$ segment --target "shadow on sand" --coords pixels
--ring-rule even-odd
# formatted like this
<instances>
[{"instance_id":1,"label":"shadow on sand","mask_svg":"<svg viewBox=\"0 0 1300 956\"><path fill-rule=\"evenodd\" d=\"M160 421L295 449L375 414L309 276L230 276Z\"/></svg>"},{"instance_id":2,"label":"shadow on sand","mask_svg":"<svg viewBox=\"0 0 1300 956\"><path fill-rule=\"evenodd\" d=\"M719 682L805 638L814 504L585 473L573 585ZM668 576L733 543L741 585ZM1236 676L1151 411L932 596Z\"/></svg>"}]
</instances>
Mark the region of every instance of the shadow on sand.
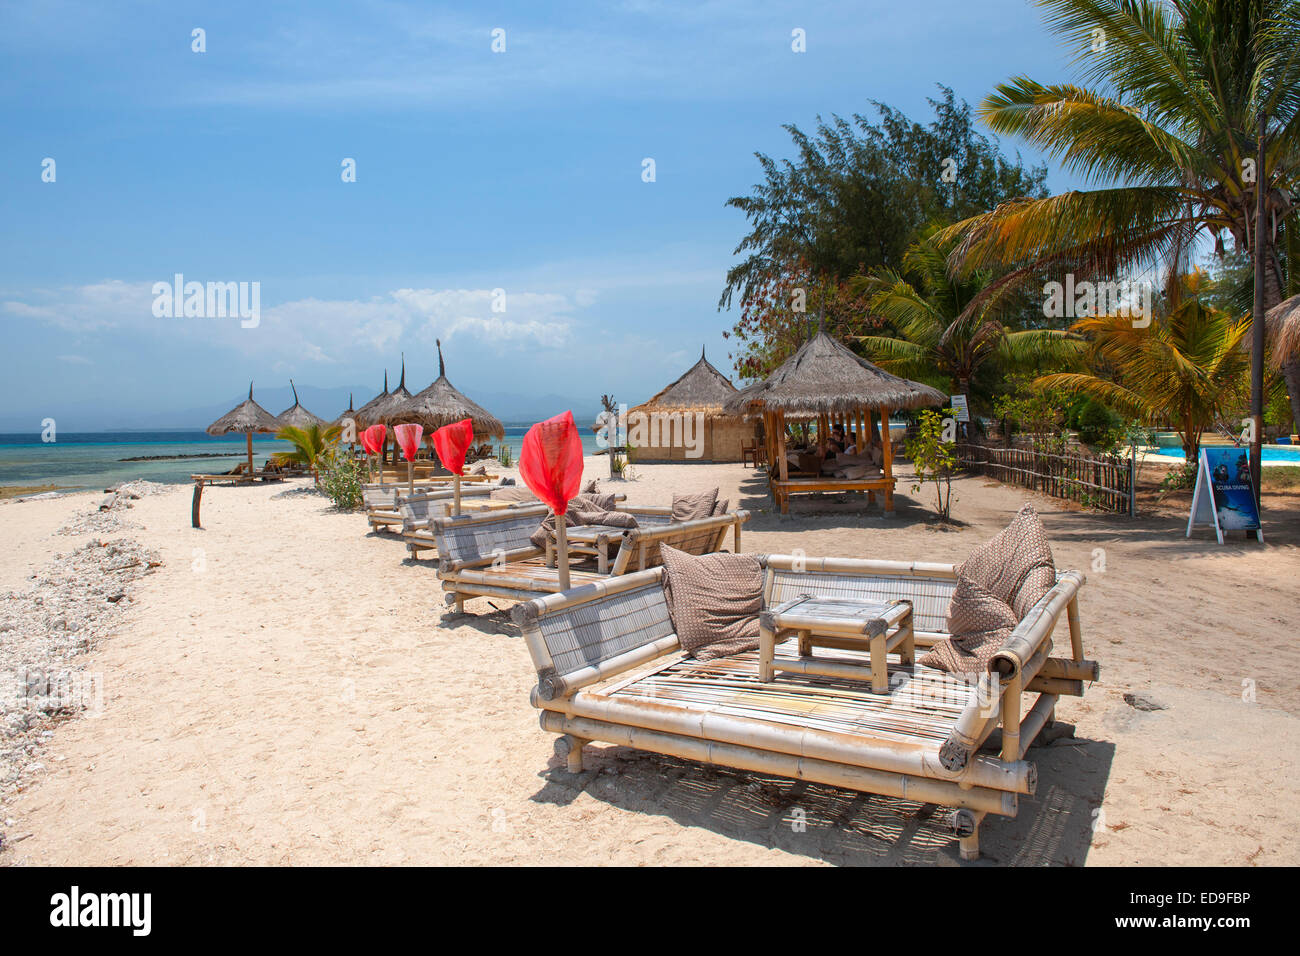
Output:
<instances>
[{"instance_id":1,"label":"shadow on sand","mask_svg":"<svg viewBox=\"0 0 1300 956\"><path fill-rule=\"evenodd\" d=\"M1084 864L1090 846L1096 808L1100 808L1115 751L1112 743L1064 738L1031 749L1027 758L1038 763L1038 791L1034 797L1021 797L1017 818L987 817L981 827L981 858L973 863L960 862L957 841L945 823L946 813L930 805L843 790L800 781L706 765L618 746L587 745L586 768L580 775L568 773L561 758L552 758L542 778L547 782L532 800L565 807L582 793L621 810L664 816L685 827L701 827L727 837L837 865L870 866L915 865L966 865L1071 866Z\"/></svg>"}]
</instances>

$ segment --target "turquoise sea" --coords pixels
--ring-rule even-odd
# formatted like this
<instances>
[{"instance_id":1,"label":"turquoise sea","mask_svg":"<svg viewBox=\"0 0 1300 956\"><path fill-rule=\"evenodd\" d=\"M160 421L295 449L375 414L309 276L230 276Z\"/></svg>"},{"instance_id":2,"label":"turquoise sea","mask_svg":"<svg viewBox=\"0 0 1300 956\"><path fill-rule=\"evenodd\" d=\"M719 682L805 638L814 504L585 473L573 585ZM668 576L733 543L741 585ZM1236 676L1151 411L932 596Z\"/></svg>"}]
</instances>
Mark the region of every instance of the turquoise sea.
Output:
<instances>
[{"instance_id":1,"label":"turquoise sea","mask_svg":"<svg viewBox=\"0 0 1300 956\"><path fill-rule=\"evenodd\" d=\"M169 483L188 483L190 474L225 472L247 457L245 439L241 434L215 438L199 431L132 431L89 433L58 433L56 442L42 442L39 434L0 434L0 485L56 485L66 488L100 489L126 480L139 479ZM269 435L255 435L253 442L254 460L258 467L275 451L289 450L290 446ZM505 443L510 445L516 459L529 424L507 425ZM582 434L586 455L596 451L596 436L588 429ZM154 458L159 460L125 461L130 458ZM215 454L221 457L180 457Z\"/></svg>"}]
</instances>

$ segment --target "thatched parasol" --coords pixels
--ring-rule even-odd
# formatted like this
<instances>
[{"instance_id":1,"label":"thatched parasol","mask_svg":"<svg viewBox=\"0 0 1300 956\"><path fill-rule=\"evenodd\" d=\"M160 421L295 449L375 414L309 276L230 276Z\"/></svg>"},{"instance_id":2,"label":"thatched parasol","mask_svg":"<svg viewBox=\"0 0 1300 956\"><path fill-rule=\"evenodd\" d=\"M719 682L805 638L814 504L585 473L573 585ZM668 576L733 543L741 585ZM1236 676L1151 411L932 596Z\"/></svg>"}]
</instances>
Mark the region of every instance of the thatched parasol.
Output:
<instances>
[{"instance_id":1,"label":"thatched parasol","mask_svg":"<svg viewBox=\"0 0 1300 956\"><path fill-rule=\"evenodd\" d=\"M439 363L439 377L425 389L403 402L394 403L386 408L386 420L390 422L414 423L422 425L429 436L438 428L470 418L475 436L504 437L504 427L501 421L457 390L447 379L439 340L437 340Z\"/></svg>"},{"instance_id":2,"label":"thatched parasol","mask_svg":"<svg viewBox=\"0 0 1300 956\"><path fill-rule=\"evenodd\" d=\"M1272 364L1279 366L1291 359L1300 356L1300 294L1283 301L1266 312L1266 328L1273 341Z\"/></svg>"},{"instance_id":3,"label":"thatched parasol","mask_svg":"<svg viewBox=\"0 0 1300 956\"><path fill-rule=\"evenodd\" d=\"M389 396L387 373L385 369L383 391L354 412L353 418L359 428L367 427L376 423L373 417L374 412Z\"/></svg>"},{"instance_id":4,"label":"thatched parasol","mask_svg":"<svg viewBox=\"0 0 1300 956\"><path fill-rule=\"evenodd\" d=\"M686 372L647 401L631 410L636 411L654 408L670 408L675 410L718 414L723 412L723 406L737 394L737 390L730 380L710 363L702 349L701 358Z\"/></svg>"},{"instance_id":5,"label":"thatched parasol","mask_svg":"<svg viewBox=\"0 0 1300 956\"><path fill-rule=\"evenodd\" d=\"M932 387L890 374L855 353L823 331L819 332L763 381L739 391L724 404L724 410L732 414L756 415L762 411L779 412L790 418L814 418L821 415L850 414L862 408L911 409L941 405L949 401L948 397Z\"/></svg>"},{"instance_id":6,"label":"thatched parasol","mask_svg":"<svg viewBox=\"0 0 1300 956\"><path fill-rule=\"evenodd\" d=\"M349 407L337 416L333 423L335 425L341 425L345 419L351 419L356 422L357 411L353 408L353 396L350 391L349 398Z\"/></svg>"},{"instance_id":7,"label":"thatched parasol","mask_svg":"<svg viewBox=\"0 0 1300 956\"><path fill-rule=\"evenodd\" d=\"M412 397L404 382L405 370L403 353L399 386L387 394L376 399L370 412L371 424L381 423L390 424L396 421L407 421L395 417L392 413Z\"/></svg>"},{"instance_id":8,"label":"thatched parasol","mask_svg":"<svg viewBox=\"0 0 1300 956\"><path fill-rule=\"evenodd\" d=\"M305 429L315 425L325 428L329 423L307 410L300 403L296 391L296 387L291 379L291 387L295 401L293 405L276 417L281 427L289 426Z\"/></svg>"},{"instance_id":9,"label":"thatched parasol","mask_svg":"<svg viewBox=\"0 0 1300 956\"><path fill-rule=\"evenodd\" d=\"M246 400L208 426L206 432L211 435L216 436L232 433L245 433L247 438L248 468L251 477L253 470L252 433L276 433L280 427L276 418L253 400L253 383L250 382L249 396Z\"/></svg>"}]
</instances>

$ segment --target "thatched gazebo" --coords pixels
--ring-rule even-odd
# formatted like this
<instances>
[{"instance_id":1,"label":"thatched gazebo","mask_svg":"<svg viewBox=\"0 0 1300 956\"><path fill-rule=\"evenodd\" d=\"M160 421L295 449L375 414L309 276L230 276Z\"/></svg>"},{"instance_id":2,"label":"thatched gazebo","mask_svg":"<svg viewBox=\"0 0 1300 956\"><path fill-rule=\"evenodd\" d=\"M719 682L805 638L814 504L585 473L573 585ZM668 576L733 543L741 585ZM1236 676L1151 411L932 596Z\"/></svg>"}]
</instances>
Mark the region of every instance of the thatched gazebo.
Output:
<instances>
[{"instance_id":1,"label":"thatched gazebo","mask_svg":"<svg viewBox=\"0 0 1300 956\"><path fill-rule=\"evenodd\" d=\"M391 424L394 420L391 413L412 397L405 385L404 355L402 355L401 375L398 387L378 397L369 404L374 406L369 411L370 424ZM385 385L387 385L387 378L385 372ZM395 419L400 422L405 419Z\"/></svg>"},{"instance_id":2,"label":"thatched gazebo","mask_svg":"<svg viewBox=\"0 0 1300 956\"><path fill-rule=\"evenodd\" d=\"M281 427L287 426L306 429L314 425L324 428L329 424L323 419L307 410L301 405L296 392L296 387L291 379L291 387L295 401L293 405L277 416L277 420Z\"/></svg>"},{"instance_id":3,"label":"thatched gazebo","mask_svg":"<svg viewBox=\"0 0 1300 956\"><path fill-rule=\"evenodd\" d=\"M710 461L737 462L742 460L742 446L755 437L755 427L738 415L725 413L722 407L738 393L730 380L710 363L702 349L701 358L681 376L644 403L633 408L626 414L629 442L635 444L636 461L640 462L673 461L687 458L687 449L683 439L683 423L686 416L701 416L702 431L692 437L698 444L699 454L691 457ZM647 440L637 443L633 436L642 429Z\"/></svg>"},{"instance_id":4,"label":"thatched gazebo","mask_svg":"<svg viewBox=\"0 0 1300 956\"><path fill-rule=\"evenodd\" d=\"M357 412L354 408L353 395L350 391L349 396L349 405L345 410L336 417L332 424L340 427L346 419L352 419L355 424Z\"/></svg>"},{"instance_id":5,"label":"thatched gazebo","mask_svg":"<svg viewBox=\"0 0 1300 956\"><path fill-rule=\"evenodd\" d=\"M254 471L253 462L252 433L276 433L280 426L278 420L253 400L253 385L250 381L249 396L246 400L208 426L206 432L211 435L218 436L234 433L245 433L247 441L248 472L251 480Z\"/></svg>"},{"instance_id":6,"label":"thatched gazebo","mask_svg":"<svg viewBox=\"0 0 1300 956\"><path fill-rule=\"evenodd\" d=\"M383 418L388 424L409 423L422 425L427 439L431 440L432 433L438 428L470 418L475 437L485 436L503 439L505 434L503 423L489 412L457 390L447 379L439 340L436 340L439 360L439 377L425 389L401 402L393 402L384 409Z\"/></svg>"},{"instance_id":7,"label":"thatched gazebo","mask_svg":"<svg viewBox=\"0 0 1300 956\"><path fill-rule=\"evenodd\" d=\"M1300 294L1287 299L1265 312L1267 330L1273 341L1272 363L1279 365L1292 358L1300 355Z\"/></svg>"},{"instance_id":8,"label":"thatched gazebo","mask_svg":"<svg viewBox=\"0 0 1300 956\"><path fill-rule=\"evenodd\" d=\"M823 491L867 491L870 502L878 491L883 492L885 512L893 512L892 450L888 427L890 411L944 405L949 398L934 388L890 374L862 358L820 329L807 343L763 381L739 391L724 407L727 412L764 421L769 479L774 499L783 514L788 511L788 496L793 493ZM807 472L802 464L793 467L787 457L786 421L815 422L822 451L832 427L838 425L858 436L858 445L867 446L869 436L880 435L880 474L852 478L824 477L819 471Z\"/></svg>"}]
</instances>

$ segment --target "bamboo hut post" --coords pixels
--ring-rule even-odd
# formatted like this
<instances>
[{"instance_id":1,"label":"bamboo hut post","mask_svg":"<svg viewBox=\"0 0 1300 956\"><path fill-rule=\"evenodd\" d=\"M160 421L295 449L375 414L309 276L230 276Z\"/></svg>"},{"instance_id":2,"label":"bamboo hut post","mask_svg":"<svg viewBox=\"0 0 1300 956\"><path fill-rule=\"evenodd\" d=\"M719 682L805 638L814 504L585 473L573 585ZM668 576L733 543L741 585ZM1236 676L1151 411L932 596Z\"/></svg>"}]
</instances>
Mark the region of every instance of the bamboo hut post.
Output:
<instances>
[{"instance_id":1,"label":"bamboo hut post","mask_svg":"<svg viewBox=\"0 0 1300 956\"><path fill-rule=\"evenodd\" d=\"M889 425L890 409L882 407L878 410L881 418L881 434L884 475L886 479L884 494L885 502L884 506L886 514L892 514L894 510L894 490L892 471L892 440Z\"/></svg>"}]
</instances>

